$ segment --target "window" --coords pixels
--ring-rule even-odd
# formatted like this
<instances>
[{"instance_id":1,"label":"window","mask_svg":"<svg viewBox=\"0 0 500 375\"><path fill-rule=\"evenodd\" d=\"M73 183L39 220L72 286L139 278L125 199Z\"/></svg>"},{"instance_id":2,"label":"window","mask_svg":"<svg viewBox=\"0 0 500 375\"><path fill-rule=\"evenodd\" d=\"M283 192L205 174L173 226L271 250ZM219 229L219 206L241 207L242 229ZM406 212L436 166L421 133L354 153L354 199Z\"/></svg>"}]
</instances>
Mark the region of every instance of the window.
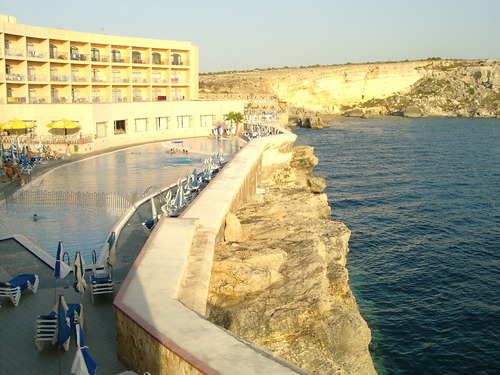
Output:
<instances>
[{"instance_id":1,"label":"window","mask_svg":"<svg viewBox=\"0 0 500 375\"><path fill-rule=\"evenodd\" d=\"M57 46L53 45L55 44L50 44L49 46L49 50L50 58L54 59L57 58Z\"/></svg>"},{"instance_id":2,"label":"window","mask_svg":"<svg viewBox=\"0 0 500 375\"><path fill-rule=\"evenodd\" d=\"M132 81L133 83L137 83L142 82L142 78L141 71L139 70L133 70L132 73Z\"/></svg>"},{"instance_id":3,"label":"window","mask_svg":"<svg viewBox=\"0 0 500 375\"><path fill-rule=\"evenodd\" d=\"M152 91L153 100L162 100L161 95L161 89L157 88L153 88Z\"/></svg>"},{"instance_id":4,"label":"window","mask_svg":"<svg viewBox=\"0 0 500 375\"><path fill-rule=\"evenodd\" d=\"M71 46L70 49L71 59L74 60L79 60L79 51L77 47L73 46Z\"/></svg>"},{"instance_id":5,"label":"window","mask_svg":"<svg viewBox=\"0 0 500 375\"><path fill-rule=\"evenodd\" d=\"M57 88L52 88L51 91L51 98L53 103L57 103L59 99L58 90Z\"/></svg>"},{"instance_id":6,"label":"window","mask_svg":"<svg viewBox=\"0 0 500 375\"><path fill-rule=\"evenodd\" d=\"M96 137L99 138L106 137L107 135L107 122L96 122Z\"/></svg>"},{"instance_id":7,"label":"window","mask_svg":"<svg viewBox=\"0 0 500 375\"><path fill-rule=\"evenodd\" d=\"M142 63L141 57L141 53L138 51L132 51L132 62L135 63Z\"/></svg>"},{"instance_id":8,"label":"window","mask_svg":"<svg viewBox=\"0 0 500 375\"><path fill-rule=\"evenodd\" d=\"M181 76L182 78L181 72L177 72L175 71L170 75L172 76L171 81L173 83L180 83L181 81Z\"/></svg>"},{"instance_id":9,"label":"window","mask_svg":"<svg viewBox=\"0 0 500 375\"><path fill-rule=\"evenodd\" d=\"M10 65L6 65L6 74L12 74L12 66Z\"/></svg>"},{"instance_id":10,"label":"window","mask_svg":"<svg viewBox=\"0 0 500 375\"><path fill-rule=\"evenodd\" d=\"M118 83L121 82L121 74L120 70L116 69L115 69L113 70L112 71L112 80L114 83Z\"/></svg>"},{"instance_id":11,"label":"window","mask_svg":"<svg viewBox=\"0 0 500 375\"><path fill-rule=\"evenodd\" d=\"M126 134L127 120L115 120L114 123L114 134L116 135L121 134Z\"/></svg>"},{"instance_id":12,"label":"window","mask_svg":"<svg viewBox=\"0 0 500 375\"><path fill-rule=\"evenodd\" d=\"M72 88L71 93L72 91L72 100L73 102L78 101L78 100L80 97L79 89L75 88Z\"/></svg>"},{"instance_id":13,"label":"window","mask_svg":"<svg viewBox=\"0 0 500 375\"><path fill-rule=\"evenodd\" d=\"M177 128L190 128L191 126L191 116L177 116Z\"/></svg>"},{"instance_id":14,"label":"window","mask_svg":"<svg viewBox=\"0 0 500 375\"><path fill-rule=\"evenodd\" d=\"M152 77L153 83L161 83L161 72L157 71L153 71L152 73Z\"/></svg>"},{"instance_id":15,"label":"window","mask_svg":"<svg viewBox=\"0 0 500 375\"><path fill-rule=\"evenodd\" d=\"M122 100L121 93L121 89L117 88L113 88L112 91L112 98L113 102L121 102Z\"/></svg>"},{"instance_id":16,"label":"window","mask_svg":"<svg viewBox=\"0 0 500 375\"><path fill-rule=\"evenodd\" d=\"M138 132L143 132L147 131L148 119L146 118L137 118L139 119L135 119L135 131Z\"/></svg>"},{"instance_id":17,"label":"window","mask_svg":"<svg viewBox=\"0 0 500 375\"><path fill-rule=\"evenodd\" d=\"M121 58L121 52L119 50L115 49L111 51L112 57L112 62L123 62L123 60Z\"/></svg>"},{"instance_id":18,"label":"window","mask_svg":"<svg viewBox=\"0 0 500 375\"><path fill-rule=\"evenodd\" d=\"M142 90L138 88L134 88L133 91L133 100L136 101L142 101Z\"/></svg>"},{"instance_id":19,"label":"window","mask_svg":"<svg viewBox=\"0 0 500 375\"><path fill-rule=\"evenodd\" d=\"M32 57L36 55L34 48L34 47L33 43L29 42L27 44L27 50L28 56L31 56Z\"/></svg>"},{"instance_id":20,"label":"window","mask_svg":"<svg viewBox=\"0 0 500 375\"><path fill-rule=\"evenodd\" d=\"M80 77L79 76L79 70L77 68L73 68L71 69L72 75L72 80L75 81L79 81Z\"/></svg>"},{"instance_id":21,"label":"window","mask_svg":"<svg viewBox=\"0 0 500 375\"><path fill-rule=\"evenodd\" d=\"M173 100L176 101L180 101L185 99L183 98L185 98L181 89L179 88L176 88L172 89Z\"/></svg>"},{"instance_id":22,"label":"window","mask_svg":"<svg viewBox=\"0 0 500 375\"><path fill-rule=\"evenodd\" d=\"M37 103L37 99L36 96L37 93L35 89L31 88L29 90L29 102L32 103Z\"/></svg>"},{"instance_id":23,"label":"window","mask_svg":"<svg viewBox=\"0 0 500 375\"><path fill-rule=\"evenodd\" d=\"M172 54L172 65L182 65L182 59L180 54L174 53L176 54Z\"/></svg>"},{"instance_id":24,"label":"window","mask_svg":"<svg viewBox=\"0 0 500 375\"><path fill-rule=\"evenodd\" d=\"M36 81L35 67L33 66L28 66L28 80L31 81Z\"/></svg>"},{"instance_id":25,"label":"window","mask_svg":"<svg viewBox=\"0 0 500 375\"><path fill-rule=\"evenodd\" d=\"M153 52L152 55L152 64L157 64L157 65L161 64L161 57L159 53L155 52Z\"/></svg>"},{"instance_id":26,"label":"window","mask_svg":"<svg viewBox=\"0 0 500 375\"><path fill-rule=\"evenodd\" d=\"M168 129L169 127L169 117L157 117L156 120L156 128L157 130L161 130Z\"/></svg>"},{"instance_id":27,"label":"window","mask_svg":"<svg viewBox=\"0 0 500 375\"><path fill-rule=\"evenodd\" d=\"M100 51L96 48L92 48L91 51L91 61L100 61Z\"/></svg>"},{"instance_id":28,"label":"window","mask_svg":"<svg viewBox=\"0 0 500 375\"><path fill-rule=\"evenodd\" d=\"M100 96L100 89L98 88L93 88L92 91L92 102L99 102L101 101Z\"/></svg>"},{"instance_id":29,"label":"window","mask_svg":"<svg viewBox=\"0 0 500 375\"><path fill-rule=\"evenodd\" d=\"M215 121L215 116L213 115L201 115L200 118L200 126L203 127L210 127L214 126Z\"/></svg>"}]
</instances>

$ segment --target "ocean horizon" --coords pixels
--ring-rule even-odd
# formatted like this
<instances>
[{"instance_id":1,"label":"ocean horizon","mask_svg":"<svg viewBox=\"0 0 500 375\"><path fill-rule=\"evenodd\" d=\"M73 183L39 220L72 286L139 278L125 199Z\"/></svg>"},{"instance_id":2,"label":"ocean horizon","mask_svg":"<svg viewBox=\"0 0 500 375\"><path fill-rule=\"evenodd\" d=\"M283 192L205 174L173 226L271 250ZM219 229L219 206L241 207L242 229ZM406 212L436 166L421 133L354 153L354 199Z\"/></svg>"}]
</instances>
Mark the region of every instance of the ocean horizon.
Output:
<instances>
[{"instance_id":1,"label":"ocean horizon","mask_svg":"<svg viewBox=\"0 0 500 375\"><path fill-rule=\"evenodd\" d=\"M294 128L293 132L298 135L296 145L303 144L313 146L320 163L314 168L314 174L326 177L327 185L325 191L332 209L331 219L345 223L352 232L347 266L350 277L350 284L364 318L368 323L372 332L371 354L379 374L500 374L499 312L500 308L499 277L500 212L500 120L467 118L421 118L385 117L372 119L346 118L332 118L328 120L330 127L320 130Z\"/></svg>"}]
</instances>

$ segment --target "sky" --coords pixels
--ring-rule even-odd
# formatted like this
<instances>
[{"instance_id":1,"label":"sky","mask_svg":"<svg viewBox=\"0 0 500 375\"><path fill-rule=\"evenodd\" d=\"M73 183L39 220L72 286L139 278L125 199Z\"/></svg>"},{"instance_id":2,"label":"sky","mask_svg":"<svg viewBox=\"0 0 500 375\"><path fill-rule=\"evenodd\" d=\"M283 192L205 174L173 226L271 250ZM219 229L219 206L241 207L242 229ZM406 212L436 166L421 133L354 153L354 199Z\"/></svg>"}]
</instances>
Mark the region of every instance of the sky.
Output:
<instances>
[{"instance_id":1,"label":"sky","mask_svg":"<svg viewBox=\"0 0 500 375\"><path fill-rule=\"evenodd\" d=\"M500 0L242 0L8 0L0 0L0 13L17 17L17 23L29 25L111 35L170 40L188 41L199 48L199 64L201 73L303 66L426 59L431 57L469 59L500 59Z\"/></svg>"}]
</instances>

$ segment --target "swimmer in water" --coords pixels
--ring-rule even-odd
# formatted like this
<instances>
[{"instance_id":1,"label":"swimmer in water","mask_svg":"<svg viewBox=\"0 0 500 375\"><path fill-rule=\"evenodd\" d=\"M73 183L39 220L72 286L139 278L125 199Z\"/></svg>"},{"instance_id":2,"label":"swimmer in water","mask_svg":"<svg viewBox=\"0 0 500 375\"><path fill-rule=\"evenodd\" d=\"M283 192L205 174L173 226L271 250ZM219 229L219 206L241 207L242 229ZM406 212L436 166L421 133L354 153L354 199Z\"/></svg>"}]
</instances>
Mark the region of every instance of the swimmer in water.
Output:
<instances>
[{"instance_id":1,"label":"swimmer in water","mask_svg":"<svg viewBox=\"0 0 500 375\"><path fill-rule=\"evenodd\" d=\"M35 222L38 221L38 217L36 213L33 215L33 219Z\"/></svg>"}]
</instances>

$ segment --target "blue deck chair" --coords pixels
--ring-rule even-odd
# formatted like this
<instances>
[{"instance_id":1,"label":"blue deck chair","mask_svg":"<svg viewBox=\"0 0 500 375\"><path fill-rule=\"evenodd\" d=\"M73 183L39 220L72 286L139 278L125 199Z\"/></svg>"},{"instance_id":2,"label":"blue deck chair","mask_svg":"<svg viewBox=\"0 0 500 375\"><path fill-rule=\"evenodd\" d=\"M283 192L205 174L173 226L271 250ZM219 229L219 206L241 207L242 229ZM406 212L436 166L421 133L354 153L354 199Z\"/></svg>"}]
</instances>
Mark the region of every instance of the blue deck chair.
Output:
<instances>
[{"instance_id":1,"label":"blue deck chair","mask_svg":"<svg viewBox=\"0 0 500 375\"><path fill-rule=\"evenodd\" d=\"M53 342L56 331L57 323L57 313L53 311L46 315L39 315L36 321L36 326L35 343L39 351L42 351L44 346L45 341ZM84 324L83 305L76 303L69 303L67 313L66 313L70 320L70 324L72 331L78 322L82 327ZM67 352L69 348L70 340L68 339L66 343L62 346Z\"/></svg>"},{"instance_id":2,"label":"blue deck chair","mask_svg":"<svg viewBox=\"0 0 500 375\"><path fill-rule=\"evenodd\" d=\"M96 267L96 261L97 257L95 252L93 252L92 257L92 265L93 263L92 272L89 278L90 283L91 299L92 303L94 303L94 296L100 294L114 294L113 270L112 266L109 262L104 266Z\"/></svg>"},{"instance_id":3,"label":"blue deck chair","mask_svg":"<svg viewBox=\"0 0 500 375\"><path fill-rule=\"evenodd\" d=\"M18 306L21 294L24 290L29 289L34 293L36 293L39 284L39 280L38 275L34 274L21 274L7 282L0 282L0 297L9 297L11 300L14 306Z\"/></svg>"}]
</instances>

